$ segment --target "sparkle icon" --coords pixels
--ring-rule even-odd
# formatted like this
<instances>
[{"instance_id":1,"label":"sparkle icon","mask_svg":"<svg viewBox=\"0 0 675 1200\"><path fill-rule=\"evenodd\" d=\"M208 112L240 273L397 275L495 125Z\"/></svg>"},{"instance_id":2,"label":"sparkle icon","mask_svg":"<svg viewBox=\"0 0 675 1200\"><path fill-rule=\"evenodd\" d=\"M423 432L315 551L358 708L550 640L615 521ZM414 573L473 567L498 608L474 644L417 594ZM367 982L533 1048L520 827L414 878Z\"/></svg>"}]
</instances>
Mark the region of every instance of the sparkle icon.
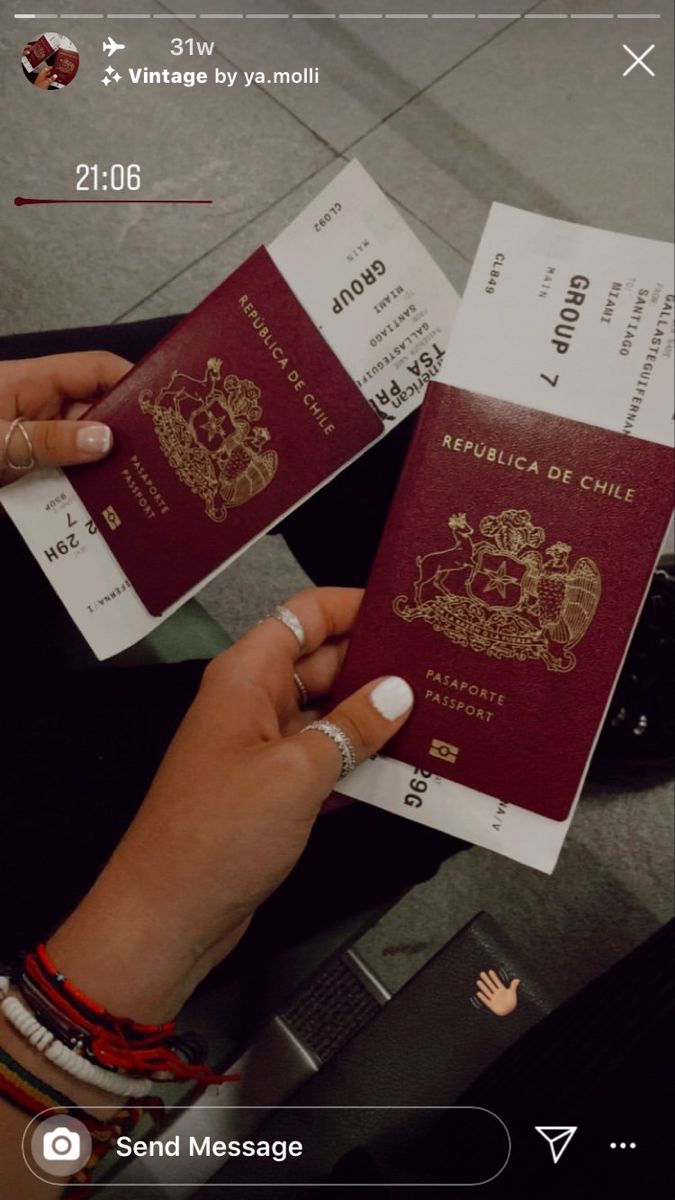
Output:
<instances>
[{"instance_id":1,"label":"sparkle icon","mask_svg":"<svg viewBox=\"0 0 675 1200\"><path fill-rule=\"evenodd\" d=\"M105 77L100 81L107 87L112 82L118 83L123 77L110 65L106 69Z\"/></svg>"},{"instance_id":2,"label":"sparkle icon","mask_svg":"<svg viewBox=\"0 0 675 1200\"><path fill-rule=\"evenodd\" d=\"M552 1126L540 1127L536 1126L536 1131L542 1135L549 1144L554 1164L557 1164L571 1141L578 1128L575 1126Z\"/></svg>"}]
</instances>

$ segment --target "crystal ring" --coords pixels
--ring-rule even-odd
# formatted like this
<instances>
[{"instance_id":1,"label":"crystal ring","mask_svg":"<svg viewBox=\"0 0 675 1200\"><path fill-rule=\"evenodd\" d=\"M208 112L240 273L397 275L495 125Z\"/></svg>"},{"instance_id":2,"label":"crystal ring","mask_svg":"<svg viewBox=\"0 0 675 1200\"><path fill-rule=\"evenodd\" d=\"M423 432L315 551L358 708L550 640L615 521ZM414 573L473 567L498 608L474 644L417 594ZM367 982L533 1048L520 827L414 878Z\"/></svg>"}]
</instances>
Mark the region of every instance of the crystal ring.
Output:
<instances>
[{"instance_id":1,"label":"crystal ring","mask_svg":"<svg viewBox=\"0 0 675 1200\"><path fill-rule=\"evenodd\" d=\"M329 720L319 720L308 725L303 732L314 731L321 732L333 741L339 750L342 762L341 772L338 778L342 779L355 769L357 764L356 755L352 742L339 726Z\"/></svg>"}]
</instances>

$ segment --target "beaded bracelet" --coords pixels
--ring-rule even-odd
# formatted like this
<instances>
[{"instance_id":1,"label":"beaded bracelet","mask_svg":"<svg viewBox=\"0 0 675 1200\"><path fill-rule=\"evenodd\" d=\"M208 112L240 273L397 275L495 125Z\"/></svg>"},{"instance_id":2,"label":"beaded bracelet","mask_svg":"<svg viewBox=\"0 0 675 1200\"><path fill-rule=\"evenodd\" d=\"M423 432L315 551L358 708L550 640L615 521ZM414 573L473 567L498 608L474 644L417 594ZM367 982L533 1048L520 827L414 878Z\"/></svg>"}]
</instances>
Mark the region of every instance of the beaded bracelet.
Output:
<instances>
[{"instance_id":1,"label":"beaded bracelet","mask_svg":"<svg viewBox=\"0 0 675 1200\"><path fill-rule=\"evenodd\" d=\"M29 1043L35 1050L68 1074L114 1095L132 1098L146 1095L152 1088L152 1080L145 1078L131 1078L104 1069L81 1057L66 1045L55 1038L53 1033L40 1024L25 1005L17 997L5 995L0 1004L0 1010L9 1022ZM2 994L4 979L0 977L0 997Z\"/></svg>"}]
</instances>

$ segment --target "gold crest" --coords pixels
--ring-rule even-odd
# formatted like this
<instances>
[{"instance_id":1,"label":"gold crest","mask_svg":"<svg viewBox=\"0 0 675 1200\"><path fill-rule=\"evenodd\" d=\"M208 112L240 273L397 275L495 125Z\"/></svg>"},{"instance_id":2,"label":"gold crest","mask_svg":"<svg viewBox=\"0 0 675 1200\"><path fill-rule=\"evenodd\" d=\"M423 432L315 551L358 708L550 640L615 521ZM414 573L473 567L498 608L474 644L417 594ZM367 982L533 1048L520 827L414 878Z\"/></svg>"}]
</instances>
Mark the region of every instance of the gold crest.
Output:
<instances>
[{"instance_id":1,"label":"gold crest","mask_svg":"<svg viewBox=\"0 0 675 1200\"><path fill-rule=\"evenodd\" d=\"M141 410L152 416L161 449L179 479L204 501L206 515L215 522L225 521L229 508L242 506L267 487L275 475L278 464L277 452L267 447L270 437L269 429L257 423L262 418L261 391L254 383L230 374L221 380L222 360L209 358L203 379L196 379L177 370L173 371L169 380L155 396L151 390L142 391L138 398Z\"/></svg>"},{"instance_id":2,"label":"gold crest","mask_svg":"<svg viewBox=\"0 0 675 1200\"><path fill-rule=\"evenodd\" d=\"M572 649L583 638L594 617L601 592L601 576L593 559L582 557L570 566L571 546L558 540L542 550L546 536L544 529L534 524L529 511L510 509L483 517L478 525L482 538L477 539L465 513L453 513L447 521L453 541L447 548L415 557L418 574L413 584L413 604L406 595L398 595L393 602L394 613L406 621L422 619L454 643L491 657L543 662L549 671L570 672L577 663Z\"/></svg>"}]
</instances>

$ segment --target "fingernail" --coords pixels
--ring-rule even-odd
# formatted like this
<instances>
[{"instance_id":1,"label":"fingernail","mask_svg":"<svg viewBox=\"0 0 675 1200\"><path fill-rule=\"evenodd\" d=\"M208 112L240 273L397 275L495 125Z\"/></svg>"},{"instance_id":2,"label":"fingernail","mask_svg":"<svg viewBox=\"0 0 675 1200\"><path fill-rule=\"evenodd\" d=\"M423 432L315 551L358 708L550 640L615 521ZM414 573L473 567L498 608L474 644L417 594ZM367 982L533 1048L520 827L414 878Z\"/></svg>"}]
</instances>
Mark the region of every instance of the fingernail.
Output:
<instances>
[{"instance_id":1,"label":"fingernail","mask_svg":"<svg viewBox=\"0 0 675 1200\"><path fill-rule=\"evenodd\" d=\"M110 450L113 441L111 429L104 425L92 425L84 426L78 430L76 440L78 450L90 454L103 454Z\"/></svg>"},{"instance_id":2,"label":"fingernail","mask_svg":"<svg viewBox=\"0 0 675 1200\"><path fill-rule=\"evenodd\" d=\"M414 702L414 694L408 683L400 677L392 676L381 681L372 691L369 698L374 708L384 717L389 720L397 719L410 709Z\"/></svg>"}]
</instances>

